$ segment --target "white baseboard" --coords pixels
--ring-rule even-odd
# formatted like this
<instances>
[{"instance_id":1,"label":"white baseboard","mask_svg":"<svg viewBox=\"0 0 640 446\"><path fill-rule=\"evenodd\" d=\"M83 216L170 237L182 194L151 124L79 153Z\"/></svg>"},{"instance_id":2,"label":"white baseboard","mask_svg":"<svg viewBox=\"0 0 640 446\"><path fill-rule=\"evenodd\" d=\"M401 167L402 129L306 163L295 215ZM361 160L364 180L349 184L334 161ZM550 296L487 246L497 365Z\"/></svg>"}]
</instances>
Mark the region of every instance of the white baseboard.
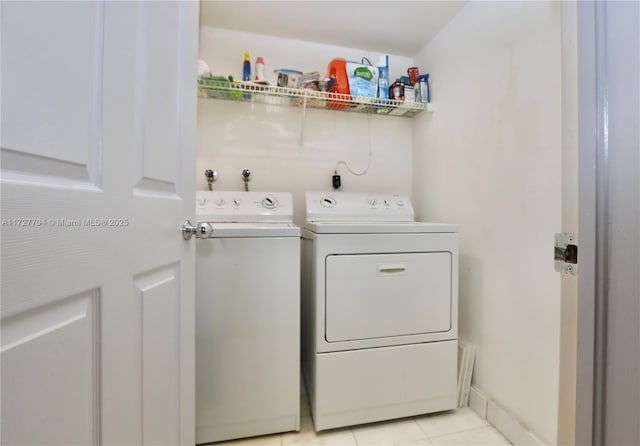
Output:
<instances>
[{"instance_id":1,"label":"white baseboard","mask_svg":"<svg viewBox=\"0 0 640 446\"><path fill-rule=\"evenodd\" d=\"M470 391L469 398L469 405L472 410L492 425L507 439L514 445L539 446L545 445L532 433L512 414L500 406L485 393L472 384Z\"/></svg>"},{"instance_id":2,"label":"white baseboard","mask_svg":"<svg viewBox=\"0 0 640 446\"><path fill-rule=\"evenodd\" d=\"M469 396L469 407L475 412L482 418L486 420L487 416L487 411L488 399L484 393L480 391L477 387L471 385Z\"/></svg>"}]
</instances>

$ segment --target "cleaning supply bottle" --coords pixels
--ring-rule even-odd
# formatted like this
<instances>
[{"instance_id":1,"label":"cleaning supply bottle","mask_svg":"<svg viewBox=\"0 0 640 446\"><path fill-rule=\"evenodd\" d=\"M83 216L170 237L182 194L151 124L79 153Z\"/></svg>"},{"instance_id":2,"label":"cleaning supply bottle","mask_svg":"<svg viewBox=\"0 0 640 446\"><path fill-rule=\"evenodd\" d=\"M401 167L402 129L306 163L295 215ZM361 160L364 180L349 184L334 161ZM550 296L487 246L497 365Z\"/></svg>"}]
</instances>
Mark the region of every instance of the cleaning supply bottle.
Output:
<instances>
[{"instance_id":1,"label":"cleaning supply bottle","mask_svg":"<svg viewBox=\"0 0 640 446\"><path fill-rule=\"evenodd\" d=\"M379 76L378 81L378 98L384 100L390 99L389 98L389 57L387 54L386 56L380 56L378 63Z\"/></svg>"},{"instance_id":2,"label":"cleaning supply bottle","mask_svg":"<svg viewBox=\"0 0 640 446\"><path fill-rule=\"evenodd\" d=\"M243 81L249 81L251 78L251 69L250 56L248 51L245 51L244 55L243 70Z\"/></svg>"},{"instance_id":3,"label":"cleaning supply bottle","mask_svg":"<svg viewBox=\"0 0 640 446\"><path fill-rule=\"evenodd\" d=\"M423 74L419 76L419 96L420 102L426 103L430 103L430 95L429 78L429 74Z\"/></svg>"},{"instance_id":4,"label":"cleaning supply bottle","mask_svg":"<svg viewBox=\"0 0 640 446\"><path fill-rule=\"evenodd\" d=\"M328 100L327 103L328 108L341 110L347 108L350 102L344 95L350 95L350 91L346 67L346 60L344 59L338 58L331 61L328 66L328 78L333 78L333 84L329 91L331 93L337 93L340 95L329 95L334 100Z\"/></svg>"},{"instance_id":5,"label":"cleaning supply bottle","mask_svg":"<svg viewBox=\"0 0 640 446\"><path fill-rule=\"evenodd\" d=\"M265 80L264 69L264 61L262 57L258 56L256 60L255 67L256 73L255 80L258 81L263 81Z\"/></svg>"}]
</instances>

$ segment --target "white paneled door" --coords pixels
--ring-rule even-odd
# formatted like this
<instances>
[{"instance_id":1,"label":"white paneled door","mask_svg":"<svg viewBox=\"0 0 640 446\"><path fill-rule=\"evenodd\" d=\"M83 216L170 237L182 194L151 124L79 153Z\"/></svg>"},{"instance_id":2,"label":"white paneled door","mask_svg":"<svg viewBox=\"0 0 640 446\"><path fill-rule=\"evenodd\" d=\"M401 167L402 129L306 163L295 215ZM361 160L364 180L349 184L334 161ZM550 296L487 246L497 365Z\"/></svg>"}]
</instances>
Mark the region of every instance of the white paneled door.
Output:
<instances>
[{"instance_id":1,"label":"white paneled door","mask_svg":"<svg viewBox=\"0 0 640 446\"><path fill-rule=\"evenodd\" d=\"M168 445L194 444L194 241L184 241L179 230L184 220L193 217L198 2L0 2L1 69L1 321L1 441L3 445L89 445L93 444Z\"/></svg>"}]
</instances>

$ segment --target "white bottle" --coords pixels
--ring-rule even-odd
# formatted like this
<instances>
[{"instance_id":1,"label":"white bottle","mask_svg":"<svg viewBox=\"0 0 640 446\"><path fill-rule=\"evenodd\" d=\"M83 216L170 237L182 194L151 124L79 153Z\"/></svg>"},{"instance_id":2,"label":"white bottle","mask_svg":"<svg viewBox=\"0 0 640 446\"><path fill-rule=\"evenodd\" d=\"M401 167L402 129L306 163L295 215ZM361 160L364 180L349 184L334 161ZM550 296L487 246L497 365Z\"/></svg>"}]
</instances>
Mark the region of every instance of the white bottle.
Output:
<instances>
[{"instance_id":1,"label":"white bottle","mask_svg":"<svg viewBox=\"0 0 640 446\"><path fill-rule=\"evenodd\" d=\"M263 58L259 56L256 60L255 66L256 74L255 80L258 81L263 81L265 80L264 75L264 62Z\"/></svg>"}]
</instances>

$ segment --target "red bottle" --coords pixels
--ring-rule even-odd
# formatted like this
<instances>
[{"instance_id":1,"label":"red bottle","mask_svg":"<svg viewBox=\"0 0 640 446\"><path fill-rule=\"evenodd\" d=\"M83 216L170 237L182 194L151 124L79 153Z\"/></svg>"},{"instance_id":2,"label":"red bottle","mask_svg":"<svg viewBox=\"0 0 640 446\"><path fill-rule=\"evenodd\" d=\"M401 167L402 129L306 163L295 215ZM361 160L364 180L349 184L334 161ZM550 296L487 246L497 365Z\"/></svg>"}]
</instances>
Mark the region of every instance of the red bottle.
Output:
<instances>
[{"instance_id":1,"label":"red bottle","mask_svg":"<svg viewBox=\"0 0 640 446\"><path fill-rule=\"evenodd\" d=\"M346 67L346 59L333 59L328 66L328 77L333 78L335 82L329 91L331 93L337 93L343 95L349 95L350 93ZM327 101L327 107L334 109L343 109L349 107L349 99L343 96L333 95L329 96L336 99Z\"/></svg>"},{"instance_id":2,"label":"red bottle","mask_svg":"<svg viewBox=\"0 0 640 446\"><path fill-rule=\"evenodd\" d=\"M415 85L419 80L419 71L418 67L411 67L407 69L408 78L409 76L410 85Z\"/></svg>"}]
</instances>

